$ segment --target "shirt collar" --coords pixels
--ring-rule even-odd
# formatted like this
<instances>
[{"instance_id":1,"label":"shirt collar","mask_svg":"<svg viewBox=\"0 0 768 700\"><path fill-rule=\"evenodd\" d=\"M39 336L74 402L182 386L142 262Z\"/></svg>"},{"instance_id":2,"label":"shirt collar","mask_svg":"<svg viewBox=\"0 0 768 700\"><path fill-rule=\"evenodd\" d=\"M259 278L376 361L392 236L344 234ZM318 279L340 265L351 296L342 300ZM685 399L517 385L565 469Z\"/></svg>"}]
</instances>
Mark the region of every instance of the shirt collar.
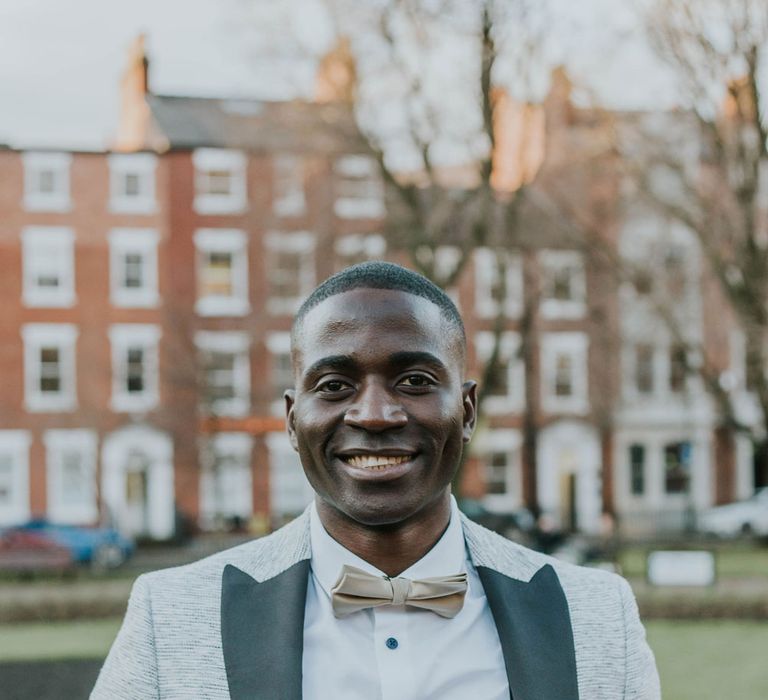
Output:
<instances>
[{"instance_id":1,"label":"shirt collar","mask_svg":"<svg viewBox=\"0 0 768 700\"><path fill-rule=\"evenodd\" d=\"M354 566L371 574L381 576L385 574L341 545L328 534L321 522L314 501L310 510L311 566L314 576L328 596L338 579L343 564ZM451 513L448 527L436 544L419 560L401 574L404 578L417 579L458 574L466 571L466 558L464 536L457 504L451 495Z\"/></svg>"}]
</instances>

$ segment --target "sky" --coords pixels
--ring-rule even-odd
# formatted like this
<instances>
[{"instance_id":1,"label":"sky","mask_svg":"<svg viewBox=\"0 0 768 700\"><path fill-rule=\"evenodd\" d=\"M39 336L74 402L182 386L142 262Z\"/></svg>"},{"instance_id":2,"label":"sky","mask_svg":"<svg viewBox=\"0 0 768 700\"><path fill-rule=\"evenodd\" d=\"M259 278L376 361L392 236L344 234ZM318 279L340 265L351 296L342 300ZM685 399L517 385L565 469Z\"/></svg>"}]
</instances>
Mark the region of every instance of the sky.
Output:
<instances>
[{"instance_id":1,"label":"sky","mask_svg":"<svg viewBox=\"0 0 768 700\"><path fill-rule=\"evenodd\" d=\"M298 80L287 81L282 78L280 56L267 59L255 49L262 37L284 30L281 25L289 22L304 44L315 50L330 36L313 0L203 0L0 0L0 142L19 147L58 147L97 149L107 146L117 121L119 81L131 40L140 32L146 33L151 65L151 89L162 94L275 98L288 96L308 80L307 68L294 73ZM669 86L660 79L646 48L635 39L637 21L631 0L553 0L559 7L561 47L575 76L605 105L633 108L670 98Z\"/></svg>"}]
</instances>

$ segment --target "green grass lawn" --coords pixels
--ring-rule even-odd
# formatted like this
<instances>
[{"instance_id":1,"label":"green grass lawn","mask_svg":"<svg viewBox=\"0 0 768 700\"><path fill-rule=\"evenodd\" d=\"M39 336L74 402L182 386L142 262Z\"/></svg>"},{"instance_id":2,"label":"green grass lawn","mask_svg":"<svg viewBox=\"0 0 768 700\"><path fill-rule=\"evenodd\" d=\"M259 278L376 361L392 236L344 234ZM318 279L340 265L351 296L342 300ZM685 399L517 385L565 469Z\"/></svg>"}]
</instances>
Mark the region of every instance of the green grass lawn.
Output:
<instances>
[{"instance_id":1,"label":"green grass lawn","mask_svg":"<svg viewBox=\"0 0 768 700\"><path fill-rule=\"evenodd\" d=\"M649 642L655 654L660 673L664 700L765 700L768 696L768 623L733 621L711 621L691 622L669 621L651 621L646 624Z\"/></svg>"},{"instance_id":2,"label":"green grass lawn","mask_svg":"<svg viewBox=\"0 0 768 700\"><path fill-rule=\"evenodd\" d=\"M656 656L662 681L664 700L765 700L768 696L768 623L725 621L680 622L676 621L649 621L647 627L649 640ZM120 619L52 623L30 623L0 626L0 662L37 659L104 658L119 627Z\"/></svg>"},{"instance_id":3,"label":"green grass lawn","mask_svg":"<svg viewBox=\"0 0 768 700\"><path fill-rule=\"evenodd\" d=\"M42 622L0 625L0 662L27 660L104 658L120 626L121 619L56 622L40 623Z\"/></svg>"}]
</instances>

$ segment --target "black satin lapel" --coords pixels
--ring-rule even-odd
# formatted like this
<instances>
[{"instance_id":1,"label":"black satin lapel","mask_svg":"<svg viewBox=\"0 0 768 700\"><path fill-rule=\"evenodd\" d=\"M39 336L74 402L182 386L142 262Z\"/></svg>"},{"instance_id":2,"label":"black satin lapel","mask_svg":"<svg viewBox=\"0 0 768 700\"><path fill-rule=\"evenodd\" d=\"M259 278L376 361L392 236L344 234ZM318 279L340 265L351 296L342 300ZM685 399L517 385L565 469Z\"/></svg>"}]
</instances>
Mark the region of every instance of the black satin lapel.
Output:
<instances>
[{"instance_id":1,"label":"black satin lapel","mask_svg":"<svg viewBox=\"0 0 768 700\"><path fill-rule=\"evenodd\" d=\"M544 565L528 583L508 577L488 567L477 567L495 622L502 647L512 698L516 700L578 700L578 692L573 634L567 602L557 575L551 565Z\"/></svg>"},{"instance_id":2,"label":"black satin lapel","mask_svg":"<svg viewBox=\"0 0 768 700\"><path fill-rule=\"evenodd\" d=\"M260 583L233 565L227 565L223 571L221 606L221 630L223 653L230 694L232 700L300 700L302 695L302 666L304 610L309 570L309 559L299 562L274 578Z\"/></svg>"}]
</instances>

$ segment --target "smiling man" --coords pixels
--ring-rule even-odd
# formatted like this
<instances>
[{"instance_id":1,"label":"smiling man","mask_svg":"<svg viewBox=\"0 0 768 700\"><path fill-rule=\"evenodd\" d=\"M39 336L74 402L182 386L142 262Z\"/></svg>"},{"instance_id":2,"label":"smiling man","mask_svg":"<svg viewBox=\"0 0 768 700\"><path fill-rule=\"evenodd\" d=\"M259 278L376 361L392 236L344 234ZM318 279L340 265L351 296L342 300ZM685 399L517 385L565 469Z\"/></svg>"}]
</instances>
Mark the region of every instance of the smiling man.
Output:
<instances>
[{"instance_id":1,"label":"smiling man","mask_svg":"<svg viewBox=\"0 0 768 700\"><path fill-rule=\"evenodd\" d=\"M433 700L572 700L659 699L658 676L628 584L615 575L564 564L510 542L461 517L449 488L476 422L476 384L464 378L466 340L461 319L450 298L425 278L390 263L363 263L329 278L313 292L298 312L291 336L296 389L286 392L287 430L317 498L302 516L274 534L187 566L142 576L134 586L126 618L94 689L93 698L301 698Z\"/></svg>"}]
</instances>

